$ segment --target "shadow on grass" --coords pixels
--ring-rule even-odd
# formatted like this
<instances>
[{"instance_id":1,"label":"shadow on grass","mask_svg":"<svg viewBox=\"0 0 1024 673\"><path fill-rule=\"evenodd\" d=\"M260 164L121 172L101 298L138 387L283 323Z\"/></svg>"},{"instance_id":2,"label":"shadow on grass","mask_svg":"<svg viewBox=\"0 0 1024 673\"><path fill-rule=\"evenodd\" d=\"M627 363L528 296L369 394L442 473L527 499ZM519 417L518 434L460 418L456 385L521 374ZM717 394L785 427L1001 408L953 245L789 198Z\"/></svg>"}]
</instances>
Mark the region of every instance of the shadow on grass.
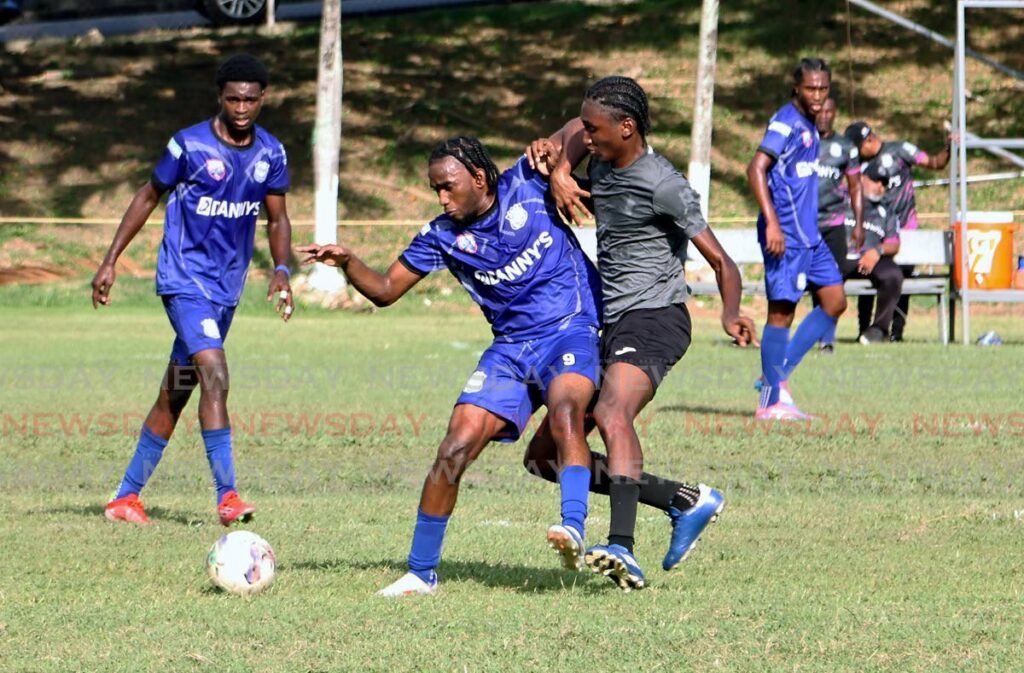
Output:
<instances>
[{"instance_id":1,"label":"shadow on grass","mask_svg":"<svg viewBox=\"0 0 1024 673\"><path fill-rule=\"evenodd\" d=\"M190 527L194 527L213 522L195 516L183 511L174 510L157 506L147 508L146 514L153 523L168 522L178 523ZM105 508L104 504L96 504L92 505L70 505L39 510L30 510L29 514L37 513L50 514L68 514L87 517L103 517Z\"/></svg>"},{"instance_id":2,"label":"shadow on grass","mask_svg":"<svg viewBox=\"0 0 1024 673\"><path fill-rule=\"evenodd\" d=\"M589 593L596 593L614 589L608 581L589 572L574 573L554 568L540 568L517 565L495 564L482 561L442 561L438 573L443 583L470 582L493 588L508 589L523 593L539 593L572 589ZM357 562L344 559L329 559L317 561L303 561L278 565L279 572L295 571L330 572L349 570L376 570L393 571L398 576L405 571L405 561L396 559Z\"/></svg>"},{"instance_id":3,"label":"shadow on grass","mask_svg":"<svg viewBox=\"0 0 1024 673\"><path fill-rule=\"evenodd\" d=\"M657 408L657 412L680 413L689 413L744 418L752 417L752 412L748 410L724 409L705 406L671 405Z\"/></svg>"}]
</instances>

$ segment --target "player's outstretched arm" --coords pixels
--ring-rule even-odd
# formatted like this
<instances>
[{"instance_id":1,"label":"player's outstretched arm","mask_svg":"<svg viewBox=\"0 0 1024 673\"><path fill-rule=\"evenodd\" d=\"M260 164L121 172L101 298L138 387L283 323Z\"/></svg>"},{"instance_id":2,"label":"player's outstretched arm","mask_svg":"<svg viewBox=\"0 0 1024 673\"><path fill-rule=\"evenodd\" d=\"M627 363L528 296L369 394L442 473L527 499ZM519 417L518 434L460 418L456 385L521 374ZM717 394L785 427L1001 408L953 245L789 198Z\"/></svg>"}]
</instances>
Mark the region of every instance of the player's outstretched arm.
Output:
<instances>
[{"instance_id":1,"label":"player's outstretched arm","mask_svg":"<svg viewBox=\"0 0 1024 673\"><path fill-rule=\"evenodd\" d=\"M777 257L781 257L785 250L785 239L771 200L768 184L767 173L775 162L774 158L759 149L755 154L747 169L747 177L756 201L765 218L766 224L766 248L769 253Z\"/></svg>"},{"instance_id":2,"label":"player's outstretched arm","mask_svg":"<svg viewBox=\"0 0 1024 673\"><path fill-rule=\"evenodd\" d=\"M937 154L932 155L922 152L916 165L933 170L940 170L947 167L951 157L951 147L952 143L955 139L955 135L950 135L945 148Z\"/></svg>"},{"instance_id":3,"label":"player's outstretched arm","mask_svg":"<svg viewBox=\"0 0 1024 673\"><path fill-rule=\"evenodd\" d=\"M560 212L578 225L582 225L584 219L589 219L593 217L583 200L591 197L590 192L581 188L572 177L572 173L586 155L587 151L583 139L584 128L581 120L577 117L569 121L558 131L548 138L544 138L533 141L526 149L526 154L531 166L539 172L549 177L551 195Z\"/></svg>"},{"instance_id":4,"label":"player's outstretched arm","mask_svg":"<svg viewBox=\"0 0 1024 673\"><path fill-rule=\"evenodd\" d=\"M284 194L268 194L265 200L268 216L267 231L270 249L275 268L268 290L267 300L271 301L276 295L278 299L275 310L288 322L294 310L293 296L290 286L290 273L288 269L291 253L291 226L286 207L286 199Z\"/></svg>"},{"instance_id":5,"label":"player's outstretched arm","mask_svg":"<svg viewBox=\"0 0 1024 673\"><path fill-rule=\"evenodd\" d=\"M320 246L314 244L296 247L298 252L309 255L300 264L307 265L318 262L341 269L353 287L377 306L382 307L389 306L399 299L423 277L411 271L397 259L385 273L381 273L367 266L346 246L338 245L326 245Z\"/></svg>"},{"instance_id":6,"label":"player's outstretched arm","mask_svg":"<svg viewBox=\"0 0 1024 673\"><path fill-rule=\"evenodd\" d=\"M147 182L134 196L119 225L112 242L92 281L92 302L95 309L101 304L106 305L110 303L109 293L116 279L115 265L119 257L142 228L158 203L161 194L152 182Z\"/></svg>"},{"instance_id":7,"label":"player's outstretched arm","mask_svg":"<svg viewBox=\"0 0 1024 673\"><path fill-rule=\"evenodd\" d=\"M690 239L715 271L716 278L723 304L721 320L724 329L741 348L749 344L757 346L759 343L753 321L740 313L739 307L742 294L742 280L737 266L724 250L709 227Z\"/></svg>"}]
</instances>

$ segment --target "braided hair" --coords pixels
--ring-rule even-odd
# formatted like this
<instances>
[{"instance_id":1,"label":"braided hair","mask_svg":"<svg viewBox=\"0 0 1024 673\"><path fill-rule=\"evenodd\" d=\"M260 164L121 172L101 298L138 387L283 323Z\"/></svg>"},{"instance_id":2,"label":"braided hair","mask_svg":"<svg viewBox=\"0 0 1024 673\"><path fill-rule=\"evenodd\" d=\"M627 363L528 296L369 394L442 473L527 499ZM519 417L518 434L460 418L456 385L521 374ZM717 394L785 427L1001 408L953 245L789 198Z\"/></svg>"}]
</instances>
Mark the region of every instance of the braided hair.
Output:
<instances>
[{"instance_id":1,"label":"braided hair","mask_svg":"<svg viewBox=\"0 0 1024 673\"><path fill-rule=\"evenodd\" d=\"M592 85L585 94L585 100L590 100L611 111L614 119L620 121L628 117L634 119L641 137L645 139L650 129L649 109L647 96L643 89L634 79L623 76L610 76L601 79Z\"/></svg>"},{"instance_id":2,"label":"braided hair","mask_svg":"<svg viewBox=\"0 0 1024 673\"><path fill-rule=\"evenodd\" d=\"M801 84L805 73L816 72L823 72L829 75L831 80L831 69L823 59L819 58L802 58L800 62L795 69L793 73L793 82L797 85Z\"/></svg>"},{"instance_id":3,"label":"braided hair","mask_svg":"<svg viewBox=\"0 0 1024 673\"><path fill-rule=\"evenodd\" d=\"M428 161L428 165L447 157L452 157L461 163L469 172L471 176L475 176L477 170L484 170L488 187L491 191L496 188L499 176L498 170L486 149L477 138L468 136L454 136L438 144L431 153Z\"/></svg>"}]
</instances>

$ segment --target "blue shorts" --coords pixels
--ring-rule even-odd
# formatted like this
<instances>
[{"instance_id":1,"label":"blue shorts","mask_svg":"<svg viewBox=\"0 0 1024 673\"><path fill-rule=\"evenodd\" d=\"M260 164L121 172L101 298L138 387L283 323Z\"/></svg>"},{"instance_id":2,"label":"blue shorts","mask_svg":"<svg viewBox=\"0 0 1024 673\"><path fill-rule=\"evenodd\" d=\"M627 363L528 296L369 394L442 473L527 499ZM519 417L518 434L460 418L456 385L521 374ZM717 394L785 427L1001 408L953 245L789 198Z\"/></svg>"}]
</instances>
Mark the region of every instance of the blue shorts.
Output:
<instances>
[{"instance_id":1,"label":"blue shorts","mask_svg":"<svg viewBox=\"0 0 1024 673\"><path fill-rule=\"evenodd\" d=\"M787 245L782 258L776 257L765 250L762 243L762 251L765 262L765 281L767 297L770 301L785 301L798 303L809 286L822 287L842 284L843 280L834 257L824 241L820 241L812 248L798 248Z\"/></svg>"},{"instance_id":2,"label":"blue shorts","mask_svg":"<svg viewBox=\"0 0 1024 673\"><path fill-rule=\"evenodd\" d=\"M169 295L162 298L169 320L176 334L171 353L171 362L180 365L188 365L192 356L200 351L210 349L223 349L223 345L230 327L236 307L219 305L201 297L182 295Z\"/></svg>"},{"instance_id":3,"label":"blue shorts","mask_svg":"<svg viewBox=\"0 0 1024 673\"><path fill-rule=\"evenodd\" d=\"M552 380L560 374L573 373L585 376L597 386L600 366L599 339L596 327L584 324L570 324L567 328L548 337L513 343L494 342L483 354L475 370L455 404L470 404L483 408L508 422L506 429L496 437L499 441L512 442L520 437L534 411L546 401L546 392Z\"/></svg>"}]
</instances>

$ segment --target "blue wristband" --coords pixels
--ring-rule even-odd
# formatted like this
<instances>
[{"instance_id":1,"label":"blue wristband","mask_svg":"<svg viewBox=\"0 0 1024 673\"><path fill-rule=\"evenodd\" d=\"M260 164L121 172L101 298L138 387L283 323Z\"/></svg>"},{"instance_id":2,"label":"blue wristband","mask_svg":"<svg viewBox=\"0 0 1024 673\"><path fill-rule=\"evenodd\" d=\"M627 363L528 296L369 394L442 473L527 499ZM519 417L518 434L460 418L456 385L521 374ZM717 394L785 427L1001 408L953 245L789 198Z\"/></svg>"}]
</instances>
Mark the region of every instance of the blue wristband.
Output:
<instances>
[{"instance_id":1,"label":"blue wristband","mask_svg":"<svg viewBox=\"0 0 1024 673\"><path fill-rule=\"evenodd\" d=\"M275 267L275 273L280 272L284 272L290 280L290 270L288 266L282 264Z\"/></svg>"}]
</instances>

